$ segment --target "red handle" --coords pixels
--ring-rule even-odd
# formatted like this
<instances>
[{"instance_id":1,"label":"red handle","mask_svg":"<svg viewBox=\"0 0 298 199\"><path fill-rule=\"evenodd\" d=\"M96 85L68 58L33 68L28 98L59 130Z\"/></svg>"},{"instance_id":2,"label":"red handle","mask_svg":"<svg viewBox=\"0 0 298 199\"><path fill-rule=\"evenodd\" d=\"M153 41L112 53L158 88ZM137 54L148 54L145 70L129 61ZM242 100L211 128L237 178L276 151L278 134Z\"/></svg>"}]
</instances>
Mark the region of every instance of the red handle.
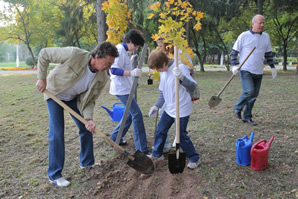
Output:
<instances>
[{"instance_id":1,"label":"red handle","mask_svg":"<svg viewBox=\"0 0 298 199\"><path fill-rule=\"evenodd\" d=\"M266 142L266 141L267 140L263 139L259 141L253 145L250 152L251 156L251 165L254 165L254 160L253 162L254 158L254 150L257 145L263 142L267 143Z\"/></svg>"}]
</instances>

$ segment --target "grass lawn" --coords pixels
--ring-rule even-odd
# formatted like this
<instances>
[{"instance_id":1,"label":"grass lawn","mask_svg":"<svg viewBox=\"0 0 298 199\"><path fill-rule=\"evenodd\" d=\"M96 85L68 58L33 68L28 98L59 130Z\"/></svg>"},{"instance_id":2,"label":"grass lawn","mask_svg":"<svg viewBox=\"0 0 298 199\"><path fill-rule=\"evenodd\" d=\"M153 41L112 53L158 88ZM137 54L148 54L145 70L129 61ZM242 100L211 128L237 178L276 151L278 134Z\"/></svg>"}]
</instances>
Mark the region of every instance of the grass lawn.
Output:
<instances>
[{"instance_id":1,"label":"grass lawn","mask_svg":"<svg viewBox=\"0 0 298 199\"><path fill-rule=\"evenodd\" d=\"M202 196L209 198L245 198L249 199L260 198L298 198L297 178L298 102L298 79L293 69L286 72L278 71L278 77L272 81L270 71L265 72L260 93L253 110L253 118L259 125L251 126L233 117L233 106L242 91L239 76L235 77L229 85L221 95L222 101L218 106L212 109L208 108L208 102L211 96L216 95L230 77L232 72L195 72L194 77L197 81L201 90L201 99L193 104L194 110L190 117L188 128L189 135L201 157L202 165L197 169L193 171L193 175L199 177L200 181L193 182L192 189ZM64 175L70 177L72 182L71 187L59 189L50 185L47 178L48 153L47 148L48 117L46 103L40 93L35 90L36 75L0 75L0 163L0 198L92 198L93 184L87 179L83 178L84 174L80 169L78 159L80 147L77 129L69 115L65 113L65 133L66 155ZM248 166L240 166L236 164L236 153L235 146L236 140L246 135L250 137L252 130L255 134L253 144L262 139L269 141L270 137L275 136L269 152L269 167L262 171L254 171ZM152 85L147 85L147 74L143 74L139 81L138 92L138 103L143 113L147 136L149 145L152 146L155 126L155 118L149 118L147 114L159 94L157 81ZM113 122L108 114L100 105L111 108L113 103L118 102L117 98L109 94L109 86L108 84L97 101L94 116L98 128L107 135L111 133L117 123ZM117 152L98 136L94 136L94 147L96 159L104 162L116 156ZM131 127L125 139L133 144ZM161 198L157 191L155 197L146 195L142 198ZM172 141L174 136L173 127L170 131ZM122 185L118 184L114 189L121 189ZM164 189L171 189L164 184ZM138 179L141 187L143 181ZM96 197L100 198L100 194Z\"/></svg>"},{"instance_id":2,"label":"grass lawn","mask_svg":"<svg viewBox=\"0 0 298 199\"><path fill-rule=\"evenodd\" d=\"M16 62L0 62L0 68L3 67L16 67ZM25 62L19 62L19 67L23 67L32 68L25 63Z\"/></svg>"}]
</instances>

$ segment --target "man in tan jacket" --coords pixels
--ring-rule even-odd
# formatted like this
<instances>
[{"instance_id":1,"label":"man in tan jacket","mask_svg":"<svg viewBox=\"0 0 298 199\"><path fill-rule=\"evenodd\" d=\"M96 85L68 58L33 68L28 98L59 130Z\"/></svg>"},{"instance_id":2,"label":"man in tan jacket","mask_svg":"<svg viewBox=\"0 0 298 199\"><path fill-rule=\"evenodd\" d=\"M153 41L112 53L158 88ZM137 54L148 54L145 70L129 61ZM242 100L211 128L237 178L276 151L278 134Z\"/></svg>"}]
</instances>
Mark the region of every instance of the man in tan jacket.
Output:
<instances>
[{"instance_id":1,"label":"man in tan jacket","mask_svg":"<svg viewBox=\"0 0 298 199\"><path fill-rule=\"evenodd\" d=\"M99 96L109 78L106 72L114 62L115 58L119 56L117 49L114 45L108 42L103 42L90 52L74 47L68 47L58 48L60 47L45 48L40 51L38 61L38 79L36 85L37 90L42 92L46 89L52 93L89 122L85 125L75 118L72 117L79 129L81 147L80 158L80 168L90 168L94 167L93 138L92 132L94 132L96 126L93 120L93 110L95 105L95 101ZM64 165L65 154L64 135L64 115L63 108L53 100L46 95L43 96L47 102L49 117L49 132L48 136L49 142L49 161L48 174L50 182L60 187L67 186L71 183L62 176L62 172ZM56 66L47 77L47 71L50 63L56 63Z\"/></svg>"}]
</instances>

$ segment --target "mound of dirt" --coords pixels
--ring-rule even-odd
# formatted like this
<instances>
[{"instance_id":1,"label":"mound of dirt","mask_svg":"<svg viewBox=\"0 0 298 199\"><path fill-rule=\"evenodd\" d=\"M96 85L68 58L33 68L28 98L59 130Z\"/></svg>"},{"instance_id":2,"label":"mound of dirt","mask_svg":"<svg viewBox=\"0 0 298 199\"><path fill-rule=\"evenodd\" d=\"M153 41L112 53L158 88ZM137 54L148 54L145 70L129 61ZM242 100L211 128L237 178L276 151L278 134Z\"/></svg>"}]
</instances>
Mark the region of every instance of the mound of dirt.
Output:
<instances>
[{"instance_id":1,"label":"mound of dirt","mask_svg":"<svg viewBox=\"0 0 298 199\"><path fill-rule=\"evenodd\" d=\"M184 169L183 173L171 174L168 169L168 165L167 154L165 154L165 160L152 160L155 166L155 170L153 174L149 175L142 174L125 163L129 160L125 155L119 154L114 158L102 163L94 168L89 170L89 185L93 186L92 192L87 194L93 198L113 198L117 199L124 198L178 198L182 199L185 198L202 198L197 189L198 184L201 180L198 175L195 175L196 170L191 170L187 168ZM132 139L129 143L133 143ZM135 151L132 149L128 151Z\"/></svg>"}]
</instances>

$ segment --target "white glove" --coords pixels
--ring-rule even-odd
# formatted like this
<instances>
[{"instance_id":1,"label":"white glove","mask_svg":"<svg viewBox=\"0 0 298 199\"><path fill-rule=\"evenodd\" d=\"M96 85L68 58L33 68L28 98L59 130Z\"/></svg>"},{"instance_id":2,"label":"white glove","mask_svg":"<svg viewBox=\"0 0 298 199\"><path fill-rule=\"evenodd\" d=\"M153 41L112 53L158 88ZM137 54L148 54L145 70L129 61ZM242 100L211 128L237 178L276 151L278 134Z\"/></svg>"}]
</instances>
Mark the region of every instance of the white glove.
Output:
<instances>
[{"instance_id":1,"label":"white glove","mask_svg":"<svg viewBox=\"0 0 298 199\"><path fill-rule=\"evenodd\" d=\"M239 66L232 66L232 71L233 75L235 75L239 72L238 67Z\"/></svg>"},{"instance_id":2,"label":"white glove","mask_svg":"<svg viewBox=\"0 0 298 199\"><path fill-rule=\"evenodd\" d=\"M136 77L140 77L142 73L142 70L138 68L133 69L135 70L130 71L130 75Z\"/></svg>"},{"instance_id":3,"label":"white glove","mask_svg":"<svg viewBox=\"0 0 298 199\"><path fill-rule=\"evenodd\" d=\"M272 79L275 79L277 77L277 73L276 68L271 68L272 75Z\"/></svg>"},{"instance_id":4,"label":"white glove","mask_svg":"<svg viewBox=\"0 0 298 199\"><path fill-rule=\"evenodd\" d=\"M132 62L133 62L138 59L138 54L133 54L130 59L131 61Z\"/></svg>"},{"instance_id":5,"label":"white glove","mask_svg":"<svg viewBox=\"0 0 298 199\"><path fill-rule=\"evenodd\" d=\"M173 70L173 74L176 78L177 77L182 81L184 77L184 76L180 69L176 67L175 66Z\"/></svg>"},{"instance_id":6,"label":"white glove","mask_svg":"<svg viewBox=\"0 0 298 199\"><path fill-rule=\"evenodd\" d=\"M149 113L148 112L149 117L155 117L159 108L155 106L153 106L152 108L151 106Z\"/></svg>"}]
</instances>

